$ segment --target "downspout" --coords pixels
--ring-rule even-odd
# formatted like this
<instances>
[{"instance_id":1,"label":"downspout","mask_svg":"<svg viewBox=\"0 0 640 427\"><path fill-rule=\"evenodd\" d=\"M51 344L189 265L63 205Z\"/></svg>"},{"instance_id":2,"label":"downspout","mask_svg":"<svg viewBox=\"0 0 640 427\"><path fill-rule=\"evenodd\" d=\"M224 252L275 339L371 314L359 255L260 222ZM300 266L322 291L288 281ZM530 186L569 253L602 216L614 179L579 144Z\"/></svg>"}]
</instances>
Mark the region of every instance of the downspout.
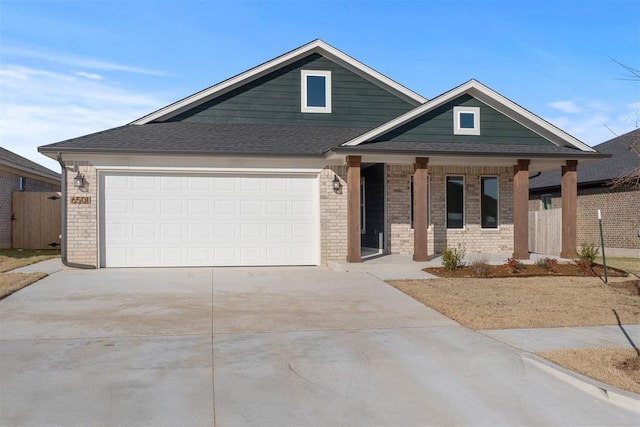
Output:
<instances>
[{"instance_id":1,"label":"downspout","mask_svg":"<svg viewBox=\"0 0 640 427\"><path fill-rule=\"evenodd\" d=\"M543 172L539 171L537 173L529 177L529 181L530 180L537 177L541 175L542 173Z\"/></svg>"},{"instance_id":2,"label":"downspout","mask_svg":"<svg viewBox=\"0 0 640 427\"><path fill-rule=\"evenodd\" d=\"M67 170L62 160L62 156L60 152L56 152L56 158L61 167L61 183L62 181L61 190L62 203L61 206L61 218L62 222L61 227L61 260L64 265L72 268L85 269L94 269L97 267L91 265L72 263L67 261L66 247L67 249L67 219L66 215L67 197L66 198L67 190Z\"/></svg>"}]
</instances>

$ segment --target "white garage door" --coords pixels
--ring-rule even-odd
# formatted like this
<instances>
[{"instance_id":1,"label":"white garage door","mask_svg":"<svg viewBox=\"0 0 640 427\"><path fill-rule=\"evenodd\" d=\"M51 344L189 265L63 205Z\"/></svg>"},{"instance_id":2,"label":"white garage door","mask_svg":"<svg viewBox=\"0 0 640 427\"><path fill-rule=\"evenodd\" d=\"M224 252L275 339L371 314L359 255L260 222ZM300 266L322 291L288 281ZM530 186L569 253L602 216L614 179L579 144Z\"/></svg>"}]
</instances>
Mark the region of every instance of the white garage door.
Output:
<instances>
[{"instance_id":1,"label":"white garage door","mask_svg":"<svg viewBox=\"0 0 640 427\"><path fill-rule=\"evenodd\" d=\"M157 266L249 266L272 265L314 265L318 263L319 240L318 187L316 176L235 176L131 175L107 174L102 176L101 239L102 243L101 262L102 267Z\"/></svg>"}]
</instances>

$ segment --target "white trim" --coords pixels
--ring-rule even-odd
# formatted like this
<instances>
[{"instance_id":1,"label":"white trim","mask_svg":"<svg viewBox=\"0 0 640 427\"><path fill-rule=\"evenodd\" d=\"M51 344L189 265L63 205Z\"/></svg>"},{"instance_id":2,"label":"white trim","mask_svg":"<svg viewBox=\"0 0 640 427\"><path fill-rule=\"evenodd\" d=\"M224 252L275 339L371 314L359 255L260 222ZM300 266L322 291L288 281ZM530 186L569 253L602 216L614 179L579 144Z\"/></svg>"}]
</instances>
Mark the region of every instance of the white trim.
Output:
<instances>
[{"instance_id":1,"label":"white trim","mask_svg":"<svg viewBox=\"0 0 640 427\"><path fill-rule=\"evenodd\" d=\"M496 230L500 229L500 175L479 175L480 183L480 226L481 230ZM497 208L496 213L496 227L482 227L482 203L483 199L482 188L482 178L494 178L497 180L496 183Z\"/></svg>"},{"instance_id":2,"label":"white trim","mask_svg":"<svg viewBox=\"0 0 640 427\"><path fill-rule=\"evenodd\" d=\"M455 135L480 135L480 108L476 107L454 106L453 111L453 119L454 127L453 131ZM464 113L468 113L473 114L473 128L462 128L461 125L460 114Z\"/></svg>"},{"instance_id":3,"label":"white trim","mask_svg":"<svg viewBox=\"0 0 640 427\"><path fill-rule=\"evenodd\" d=\"M331 71L325 70L307 70L303 69L301 72L301 112L308 113L332 113L332 88ZM311 76L323 77L325 84L325 107L311 106L307 105L308 98L307 81L308 83L307 77Z\"/></svg>"},{"instance_id":4,"label":"white trim","mask_svg":"<svg viewBox=\"0 0 640 427\"><path fill-rule=\"evenodd\" d=\"M464 94L468 94L479 100L558 146L572 147L583 151L594 152L597 151L572 136L494 91L475 80L471 80L390 121L341 145L344 146L355 146L384 134Z\"/></svg>"},{"instance_id":5,"label":"white trim","mask_svg":"<svg viewBox=\"0 0 640 427\"><path fill-rule=\"evenodd\" d=\"M462 174L446 174L445 177L444 187L445 197L445 210L444 208L445 216L445 230L462 230L466 229L466 221L465 223L466 211L466 176ZM462 227L458 228L448 228L448 196L447 198L448 191L448 177L454 178L455 177L461 177L463 182L462 191L463 198L462 203Z\"/></svg>"},{"instance_id":6,"label":"white trim","mask_svg":"<svg viewBox=\"0 0 640 427\"><path fill-rule=\"evenodd\" d=\"M331 46L321 40L315 40L305 45L244 72L162 108L130 123L132 125L146 124L158 120L165 120L187 110L257 79L313 53L317 53L337 63L382 88L398 96L416 106L425 103L427 99Z\"/></svg>"},{"instance_id":7,"label":"white trim","mask_svg":"<svg viewBox=\"0 0 640 427\"><path fill-rule=\"evenodd\" d=\"M366 194L365 177L361 175L360 180L360 207L361 213L360 217L361 225L360 230L361 234L366 234Z\"/></svg>"}]
</instances>

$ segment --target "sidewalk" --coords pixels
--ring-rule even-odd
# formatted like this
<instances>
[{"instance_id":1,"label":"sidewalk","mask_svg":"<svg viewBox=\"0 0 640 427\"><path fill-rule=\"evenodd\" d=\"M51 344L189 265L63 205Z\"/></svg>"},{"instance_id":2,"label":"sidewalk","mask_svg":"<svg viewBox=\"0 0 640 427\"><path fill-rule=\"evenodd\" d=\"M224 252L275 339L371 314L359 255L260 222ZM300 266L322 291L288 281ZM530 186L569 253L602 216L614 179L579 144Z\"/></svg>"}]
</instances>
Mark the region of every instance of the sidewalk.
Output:
<instances>
[{"instance_id":1,"label":"sidewalk","mask_svg":"<svg viewBox=\"0 0 640 427\"><path fill-rule=\"evenodd\" d=\"M625 325L621 326L569 327L530 329L477 330L477 332L517 348L533 353L553 350L594 348L618 348L623 347L632 348L631 341L636 347L640 346L640 325Z\"/></svg>"},{"instance_id":2,"label":"sidewalk","mask_svg":"<svg viewBox=\"0 0 640 427\"><path fill-rule=\"evenodd\" d=\"M62 270L62 263L60 258L54 258L47 260L43 261L9 271L9 273L24 273L43 272L48 274L52 274Z\"/></svg>"}]
</instances>

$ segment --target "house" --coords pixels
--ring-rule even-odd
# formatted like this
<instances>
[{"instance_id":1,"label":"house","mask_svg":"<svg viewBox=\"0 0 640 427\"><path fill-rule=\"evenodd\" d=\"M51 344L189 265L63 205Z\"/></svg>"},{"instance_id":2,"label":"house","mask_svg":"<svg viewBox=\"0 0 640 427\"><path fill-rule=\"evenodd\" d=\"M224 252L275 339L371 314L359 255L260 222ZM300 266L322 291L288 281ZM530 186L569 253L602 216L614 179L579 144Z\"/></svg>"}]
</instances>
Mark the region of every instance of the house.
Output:
<instances>
[{"instance_id":1,"label":"house","mask_svg":"<svg viewBox=\"0 0 640 427\"><path fill-rule=\"evenodd\" d=\"M62 163L65 186L63 261L82 267L166 266L325 265L331 260L361 261L364 253L407 254L418 260L427 260L446 245L463 244L468 251L508 251L518 258L528 258L527 225L529 170L561 169L569 204L576 193L576 167L579 162L602 157L595 150L473 79L429 100L320 40L316 40L147 115L124 126L40 147L38 151ZM565 209L563 251L569 254L576 251L575 234L569 224L575 221L575 210Z\"/></svg>"},{"instance_id":2,"label":"house","mask_svg":"<svg viewBox=\"0 0 640 427\"><path fill-rule=\"evenodd\" d=\"M593 244L600 247L600 235L597 213L599 209L603 220L603 233L606 255L640 257L640 186L636 185L613 187L611 181L640 168L640 154L630 149L631 145L640 150L640 128L593 147L599 152L611 156L590 163L580 164L578 168L578 179L576 225L577 244ZM556 169L533 175L530 180L530 210L535 211L561 207L562 199L559 174Z\"/></svg>"},{"instance_id":3,"label":"house","mask_svg":"<svg viewBox=\"0 0 640 427\"><path fill-rule=\"evenodd\" d=\"M41 192L60 191L61 187L61 175L47 168L10 151L4 148L0 147L0 248L12 248L12 193L20 191Z\"/></svg>"}]
</instances>

